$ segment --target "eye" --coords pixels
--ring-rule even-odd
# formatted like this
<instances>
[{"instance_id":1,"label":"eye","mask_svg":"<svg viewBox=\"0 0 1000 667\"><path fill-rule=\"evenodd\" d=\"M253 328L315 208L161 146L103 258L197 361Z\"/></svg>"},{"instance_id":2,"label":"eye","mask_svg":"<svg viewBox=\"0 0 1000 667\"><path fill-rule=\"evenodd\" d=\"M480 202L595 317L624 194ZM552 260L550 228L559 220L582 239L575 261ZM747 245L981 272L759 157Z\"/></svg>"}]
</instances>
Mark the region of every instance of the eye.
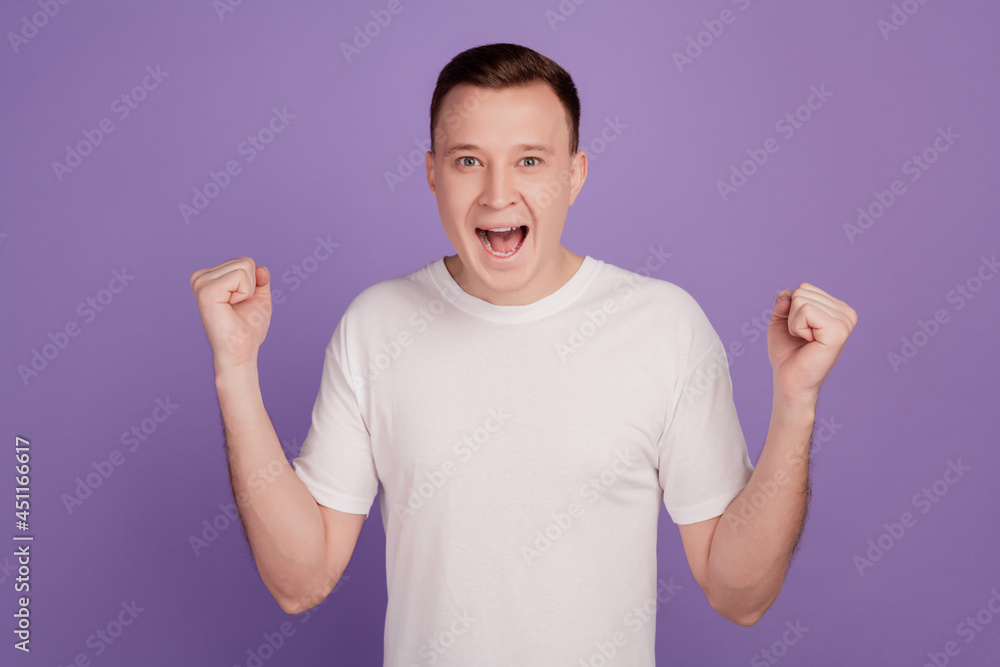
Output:
<instances>
[{"instance_id":1,"label":"eye","mask_svg":"<svg viewBox=\"0 0 1000 667\"><path fill-rule=\"evenodd\" d=\"M470 156L465 156L458 158L457 162L458 162L460 166L469 167L475 166L475 164L471 164L465 161L473 161L478 162L477 158Z\"/></svg>"},{"instance_id":2,"label":"eye","mask_svg":"<svg viewBox=\"0 0 1000 667\"><path fill-rule=\"evenodd\" d=\"M524 165L529 167L534 166L536 166L541 163L540 159L536 157L526 157L522 159L522 162L526 160L533 161L535 162L532 164Z\"/></svg>"}]
</instances>

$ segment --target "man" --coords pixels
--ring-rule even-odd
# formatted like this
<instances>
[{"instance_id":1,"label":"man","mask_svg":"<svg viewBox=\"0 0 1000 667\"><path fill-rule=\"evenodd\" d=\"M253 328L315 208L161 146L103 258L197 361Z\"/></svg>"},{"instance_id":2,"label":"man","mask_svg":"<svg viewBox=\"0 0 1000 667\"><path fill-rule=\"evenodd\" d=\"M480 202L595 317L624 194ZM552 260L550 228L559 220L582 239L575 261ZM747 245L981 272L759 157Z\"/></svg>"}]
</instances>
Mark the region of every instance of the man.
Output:
<instances>
[{"instance_id":1,"label":"man","mask_svg":"<svg viewBox=\"0 0 1000 667\"><path fill-rule=\"evenodd\" d=\"M593 656L632 667L654 665L655 602L673 594L656 577L656 529L661 503L677 523L692 572L715 610L740 626L755 624L777 597L807 514L809 445L818 392L858 319L851 307L807 282L778 294L767 335L774 396L769 433L756 467L751 465L734 406L725 350L703 311L684 289L574 253L560 244L564 221L587 176L587 155L578 149L580 103L570 75L550 59L516 44L493 44L461 52L441 71L431 104L432 149L426 155L427 180L455 254L366 289L348 306L329 344L311 426L299 457L289 467L261 399L255 362L270 319L270 275L246 256L192 274L191 282L215 356L216 385L225 426L233 491L262 580L285 611L296 614L321 602L343 574L376 494L386 531L388 600L384 644L386 665L589 665ZM272 482L250 486L267 469Z\"/></svg>"}]
</instances>

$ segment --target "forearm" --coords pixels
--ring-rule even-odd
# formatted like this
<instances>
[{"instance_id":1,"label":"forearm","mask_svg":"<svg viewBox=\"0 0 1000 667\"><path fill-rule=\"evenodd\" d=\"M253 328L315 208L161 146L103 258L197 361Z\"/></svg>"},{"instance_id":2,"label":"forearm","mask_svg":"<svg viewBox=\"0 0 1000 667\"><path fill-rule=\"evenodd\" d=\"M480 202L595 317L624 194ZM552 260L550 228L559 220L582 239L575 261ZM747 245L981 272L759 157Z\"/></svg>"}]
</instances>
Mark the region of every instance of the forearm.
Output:
<instances>
[{"instance_id":1,"label":"forearm","mask_svg":"<svg viewBox=\"0 0 1000 667\"><path fill-rule=\"evenodd\" d=\"M325 534L323 520L315 500L287 461L262 400L256 366L254 362L245 369L216 370L216 387L224 423L230 479L234 496L248 541L263 582L286 611L293 609L307 596L315 596L318 588L336 584L325 573Z\"/></svg>"},{"instance_id":2,"label":"forearm","mask_svg":"<svg viewBox=\"0 0 1000 667\"><path fill-rule=\"evenodd\" d=\"M724 512L716 527L709 555L709 597L714 608L728 618L742 624L755 623L777 598L804 525L809 498L809 447L816 409L816 400L793 402L775 393L770 424L764 447L748 484Z\"/></svg>"}]
</instances>

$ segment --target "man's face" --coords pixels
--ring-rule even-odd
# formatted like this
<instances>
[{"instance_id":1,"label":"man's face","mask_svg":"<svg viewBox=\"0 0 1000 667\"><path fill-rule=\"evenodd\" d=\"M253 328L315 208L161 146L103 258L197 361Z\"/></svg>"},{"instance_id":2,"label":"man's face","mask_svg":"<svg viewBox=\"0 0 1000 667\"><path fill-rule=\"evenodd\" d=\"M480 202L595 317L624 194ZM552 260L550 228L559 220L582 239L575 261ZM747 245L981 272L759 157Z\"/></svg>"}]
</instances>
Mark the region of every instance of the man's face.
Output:
<instances>
[{"instance_id":1,"label":"man's face","mask_svg":"<svg viewBox=\"0 0 1000 667\"><path fill-rule=\"evenodd\" d=\"M569 265L576 256L561 246L561 236L567 213L586 177L586 155L581 151L571 155L566 111L550 86L542 82L525 87L494 90L463 84L452 89L443 100L434 134L435 153L427 153L426 164L429 187L435 196L443 226L458 255L446 264L460 286L473 295L499 305L517 305L533 302L553 292L572 275Z\"/></svg>"}]
</instances>

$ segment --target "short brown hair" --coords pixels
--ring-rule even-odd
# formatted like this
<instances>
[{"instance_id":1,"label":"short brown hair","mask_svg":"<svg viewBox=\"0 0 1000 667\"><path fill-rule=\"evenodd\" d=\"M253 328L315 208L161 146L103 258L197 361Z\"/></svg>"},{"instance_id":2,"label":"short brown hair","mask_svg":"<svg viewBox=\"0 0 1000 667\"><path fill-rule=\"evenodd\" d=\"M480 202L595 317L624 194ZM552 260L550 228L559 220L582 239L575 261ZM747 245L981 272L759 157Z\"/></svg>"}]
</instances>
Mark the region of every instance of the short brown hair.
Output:
<instances>
[{"instance_id":1,"label":"short brown hair","mask_svg":"<svg viewBox=\"0 0 1000 667\"><path fill-rule=\"evenodd\" d=\"M540 81L549 84L565 108L570 132L570 152L574 155L578 151L579 135L580 103L576 87L568 72L552 60L527 47L505 43L496 43L471 48L458 54L441 70L433 93L430 110L431 152L435 150L435 131L442 102L449 91L456 86L464 83L495 90L525 86Z\"/></svg>"}]
</instances>

